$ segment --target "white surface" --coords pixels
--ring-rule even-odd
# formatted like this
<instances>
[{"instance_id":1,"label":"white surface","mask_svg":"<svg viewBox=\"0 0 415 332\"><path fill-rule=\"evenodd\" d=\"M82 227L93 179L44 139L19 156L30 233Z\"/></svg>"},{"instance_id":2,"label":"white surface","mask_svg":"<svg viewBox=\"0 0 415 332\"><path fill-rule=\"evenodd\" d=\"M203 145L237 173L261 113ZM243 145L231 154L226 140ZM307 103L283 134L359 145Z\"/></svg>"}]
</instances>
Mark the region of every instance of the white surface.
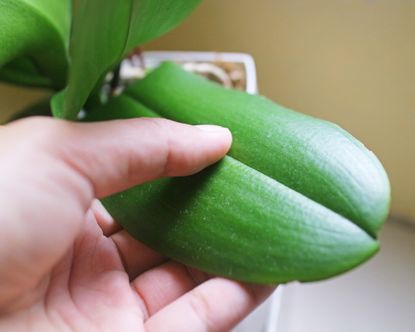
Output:
<instances>
[{"instance_id":1,"label":"white surface","mask_svg":"<svg viewBox=\"0 0 415 332\"><path fill-rule=\"evenodd\" d=\"M235 332L275 332L280 318L280 312L281 304L283 297L284 289L285 285L280 285L268 299L262 304L243 321L232 331Z\"/></svg>"},{"instance_id":2,"label":"white surface","mask_svg":"<svg viewBox=\"0 0 415 332\"><path fill-rule=\"evenodd\" d=\"M150 51L142 53L144 61L147 68L153 68L157 66L162 62L167 61L189 62L206 61L225 61L238 63L242 63L244 66L246 71L247 83L246 92L253 94L257 94L257 81L255 64L253 59L249 54L241 53L213 52L199 52L177 51ZM124 62L122 70L122 76L127 77L136 75L134 68L130 66L128 62Z\"/></svg>"},{"instance_id":3,"label":"white surface","mask_svg":"<svg viewBox=\"0 0 415 332\"><path fill-rule=\"evenodd\" d=\"M378 255L369 262L356 270L331 280L316 283L304 284L291 284L285 287L278 327L275 331L284 332L415 332L415 227L391 221L387 222L381 234L381 250Z\"/></svg>"},{"instance_id":4,"label":"white surface","mask_svg":"<svg viewBox=\"0 0 415 332\"><path fill-rule=\"evenodd\" d=\"M273 302L273 301L278 291L276 291L270 298L261 305L234 329L233 328L232 332L260 332L258 331L264 332L268 332L268 323Z\"/></svg>"}]
</instances>

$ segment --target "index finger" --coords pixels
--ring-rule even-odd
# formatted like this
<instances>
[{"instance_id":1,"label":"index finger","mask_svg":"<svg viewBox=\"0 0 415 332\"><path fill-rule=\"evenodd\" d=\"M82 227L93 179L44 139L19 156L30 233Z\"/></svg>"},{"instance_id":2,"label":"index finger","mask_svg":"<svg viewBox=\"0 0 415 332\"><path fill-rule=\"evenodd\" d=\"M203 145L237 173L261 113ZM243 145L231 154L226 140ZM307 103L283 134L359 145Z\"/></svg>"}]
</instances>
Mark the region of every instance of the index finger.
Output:
<instances>
[{"instance_id":1,"label":"index finger","mask_svg":"<svg viewBox=\"0 0 415 332\"><path fill-rule=\"evenodd\" d=\"M146 321L146 330L151 331L180 331L184 332L189 331L228 331L233 327L268 297L276 287L274 286L260 286L242 283L218 277L208 280L187 293L158 312ZM167 327L165 322L169 322Z\"/></svg>"}]
</instances>

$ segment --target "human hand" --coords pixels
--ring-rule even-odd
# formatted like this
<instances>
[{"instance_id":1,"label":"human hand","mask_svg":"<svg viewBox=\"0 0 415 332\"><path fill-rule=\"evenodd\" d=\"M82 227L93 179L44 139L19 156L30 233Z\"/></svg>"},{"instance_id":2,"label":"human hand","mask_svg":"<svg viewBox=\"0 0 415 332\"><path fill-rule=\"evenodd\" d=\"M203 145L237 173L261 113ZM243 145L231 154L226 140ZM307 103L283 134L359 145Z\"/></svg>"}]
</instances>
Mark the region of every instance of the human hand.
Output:
<instances>
[{"instance_id":1,"label":"human hand","mask_svg":"<svg viewBox=\"0 0 415 332\"><path fill-rule=\"evenodd\" d=\"M94 200L159 177L189 175L220 159L230 147L231 135L226 129L215 127L194 127L160 119L138 119L89 124L73 123L44 118L35 118L16 122L0 128L0 238L0 331L29 331L226 331L236 324L271 292L270 287L248 285L221 278L211 277L165 258L133 239L104 212Z\"/></svg>"}]
</instances>

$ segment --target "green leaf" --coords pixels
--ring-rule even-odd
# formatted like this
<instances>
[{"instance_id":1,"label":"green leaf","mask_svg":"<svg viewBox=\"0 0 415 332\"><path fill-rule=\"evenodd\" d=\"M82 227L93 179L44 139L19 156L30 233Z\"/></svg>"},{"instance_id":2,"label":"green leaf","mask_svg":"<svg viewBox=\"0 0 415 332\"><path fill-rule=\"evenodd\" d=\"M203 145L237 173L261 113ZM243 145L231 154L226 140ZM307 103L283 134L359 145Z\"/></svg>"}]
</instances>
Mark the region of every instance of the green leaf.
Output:
<instances>
[{"instance_id":1,"label":"green leaf","mask_svg":"<svg viewBox=\"0 0 415 332\"><path fill-rule=\"evenodd\" d=\"M377 252L379 245L377 241L352 222L326 207L228 155L222 161L193 176L158 180L138 186L104 199L103 203L110 213L132 236L168 257L210 273L250 282L261 283L287 282L293 280L307 281L323 279L346 271L363 262ZM108 104L89 113L86 120L95 121L158 115L154 111L128 96L124 95L111 100ZM266 152L258 141L250 142L257 150L258 159ZM234 144L240 144L240 136L234 134ZM272 126L276 132L281 124L274 121ZM277 165L281 161L274 156L273 164ZM343 142L341 147L346 148L351 143ZM227 113L229 108L221 108L221 112ZM204 104L211 97L198 101ZM344 163L344 167L349 168L354 166Z\"/></svg>"},{"instance_id":2,"label":"green leaf","mask_svg":"<svg viewBox=\"0 0 415 332\"><path fill-rule=\"evenodd\" d=\"M86 115L82 120L86 122L102 121L118 119L127 119L139 117L159 117L159 115L143 105L131 98L130 98L123 95L113 98L106 104L88 111ZM118 113L117 110L121 110Z\"/></svg>"},{"instance_id":3,"label":"green leaf","mask_svg":"<svg viewBox=\"0 0 415 332\"><path fill-rule=\"evenodd\" d=\"M234 139L230 156L314 200L352 221L375 237L388 214L390 201L390 188L388 178L377 157L361 143L340 127L329 122L321 120L284 108L263 97L250 95L238 91L225 89L220 86L205 79L185 71L173 63L165 63L128 89L127 93L163 117L182 122L193 124L211 123L227 127L232 131Z\"/></svg>"},{"instance_id":4,"label":"green leaf","mask_svg":"<svg viewBox=\"0 0 415 332\"><path fill-rule=\"evenodd\" d=\"M45 81L38 77L45 76L51 80L53 87L60 88L66 84L68 61L67 51L70 25L70 0L0 0L0 45L0 68L18 58L30 58L31 66L36 68L37 75L33 75L33 71L27 74L16 69L16 61L0 72L0 76L15 83L44 85ZM28 60L15 60L27 64ZM15 78L11 78L13 72L17 74Z\"/></svg>"},{"instance_id":5,"label":"green leaf","mask_svg":"<svg viewBox=\"0 0 415 332\"><path fill-rule=\"evenodd\" d=\"M38 68L34 65L33 61L26 57L21 57L13 60L0 70L0 80L10 83L24 86L46 88L53 88L53 83L50 78L44 76L40 73Z\"/></svg>"},{"instance_id":6,"label":"green leaf","mask_svg":"<svg viewBox=\"0 0 415 332\"><path fill-rule=\"evenodd\" d=\"M365 232L343 217L240 162L230 157L225 157L221 162L191 177L164 179L142 185L103 200L103 204L111 214L132 236L166 256L207 272L240 280L258 283L280 283L294 280L307 281L323 279L346 271L365 261L378 251L379 244Z\"/></svg>"},{"instance_id":7,"label":"green leaf","mask_svg":"<svg viewBox=\"0 0 415 332\"><path fill-rule=\"evenodd\" d=\"M90 93L105 74L115 66L134 46L142 44L167 32L178 24L198 5L201 0L125 0L113 1L91 0L75 0L73 30L70 48L71 62L68 85L62 94L53 101L52 108L55 116L68 119L76 119L77 115L87 99Z\"/></svg>"}]
</instances>

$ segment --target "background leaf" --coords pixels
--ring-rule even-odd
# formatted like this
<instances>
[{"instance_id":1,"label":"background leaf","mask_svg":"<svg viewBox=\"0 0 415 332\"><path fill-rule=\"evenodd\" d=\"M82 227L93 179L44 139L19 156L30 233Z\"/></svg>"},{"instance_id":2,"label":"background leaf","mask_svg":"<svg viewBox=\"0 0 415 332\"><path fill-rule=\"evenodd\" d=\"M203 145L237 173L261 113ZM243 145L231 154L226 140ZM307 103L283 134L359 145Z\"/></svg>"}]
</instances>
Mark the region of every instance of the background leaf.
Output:
<instances>
[{"instance_id":1,"label":"background leaf","mask_svg":"<svg viewBox=\"0 0 415 332\"><path fill-rule=\"evenodd\" d=\"M56 96L52 102L52 108L55 116L74 120L87 99L90 92L107 72L117 64L130 49L159 36L176 26L199 4L201 0L121 0L117 1L87 0L74 0L74 12L73 31L70 48L71 62L68 86L64 91Z\"/></svg>"},{"instance_id":2,"label":"background leaf","mask_svg":"<svg viewBox=\"0 0 415 332\"><path fill-rule=\"evenodd\" d=\"M10 83L19 85L46 88L53 88L53 83L51 79L43 75L35 65L31 59L27 57L20 57L13 60L0 70L0 80Z\"/></svg>"},{"instance_id":3,"label":"background leaf","mask_svg":"<svg viewBox=\"0 0 415 332\"><path fill-rule=\"evenodd\" d=\"M45 85L45 81L39 78L43 76L49 78L53 87L62 88L66 82L68 61L67 50L69 38L71 6L70 0L0 0L0 45L0 67L6 66L0 73L0 77L15 83L35 84ZM35 69L27 74L19 69L28 66ZM12 73L17 74L11 80Z\"/></svg>"}]
</instances>

